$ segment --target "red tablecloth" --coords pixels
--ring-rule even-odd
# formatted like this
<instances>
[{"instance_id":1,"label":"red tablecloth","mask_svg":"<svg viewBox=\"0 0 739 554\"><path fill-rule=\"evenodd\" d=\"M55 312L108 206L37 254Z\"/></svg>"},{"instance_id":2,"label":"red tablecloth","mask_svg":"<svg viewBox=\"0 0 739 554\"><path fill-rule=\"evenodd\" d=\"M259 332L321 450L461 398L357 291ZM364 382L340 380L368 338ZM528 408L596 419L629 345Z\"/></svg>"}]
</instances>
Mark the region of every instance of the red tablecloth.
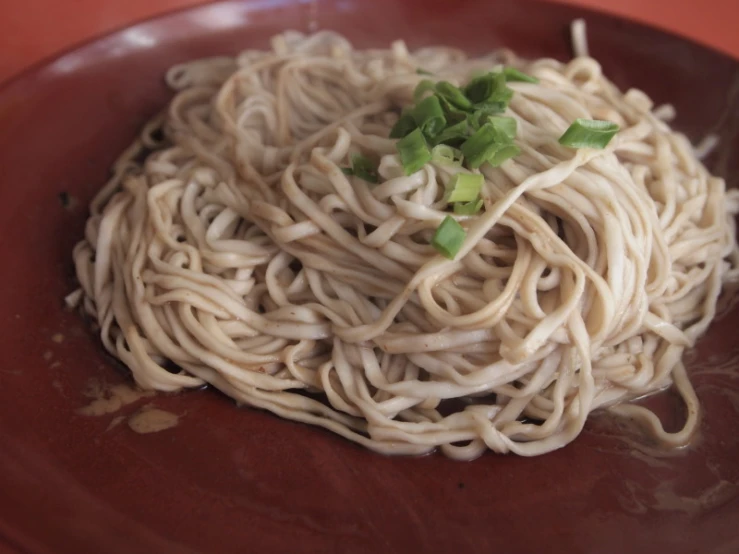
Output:
<instances>
[{"instance_id":1,"label":"red tablecloth","mask_svg":"<svg viewBox=\"0 0 739 554\"><path fill-rule=\"evenodd\" d=\"M200 4L202 0L0 0L0 82L36 62L77 43L145 18L179 8ZM686 36L739 58L739 32L736 27L739 16L739 0L557 0L564 2L592 7L652 24Z\"/></svg>"}]
</instances>

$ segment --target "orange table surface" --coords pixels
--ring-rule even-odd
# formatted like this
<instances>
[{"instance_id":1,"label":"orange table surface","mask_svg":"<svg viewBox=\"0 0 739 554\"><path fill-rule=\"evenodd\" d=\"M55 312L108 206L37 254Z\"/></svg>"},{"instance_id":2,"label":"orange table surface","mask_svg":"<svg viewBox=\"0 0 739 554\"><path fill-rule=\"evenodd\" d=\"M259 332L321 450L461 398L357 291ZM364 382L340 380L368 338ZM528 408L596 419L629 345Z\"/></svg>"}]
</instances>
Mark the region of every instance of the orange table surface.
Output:
<instances>
[{"instance_id":1,"label":"orange table surface","mask_svg":"<svg viewBox=\"0 0 739 554\"><path fill-rule=\"evenodd\" d=\"M0 0L0 83L34 63L86 40L143 19L177 9L204 3L203 0L59 0ZM556 0L561 2L589 7L647 23L685 36L739 58L739 33L736 28L739 12L739 0Z\"/></svg>"}]
</instances>

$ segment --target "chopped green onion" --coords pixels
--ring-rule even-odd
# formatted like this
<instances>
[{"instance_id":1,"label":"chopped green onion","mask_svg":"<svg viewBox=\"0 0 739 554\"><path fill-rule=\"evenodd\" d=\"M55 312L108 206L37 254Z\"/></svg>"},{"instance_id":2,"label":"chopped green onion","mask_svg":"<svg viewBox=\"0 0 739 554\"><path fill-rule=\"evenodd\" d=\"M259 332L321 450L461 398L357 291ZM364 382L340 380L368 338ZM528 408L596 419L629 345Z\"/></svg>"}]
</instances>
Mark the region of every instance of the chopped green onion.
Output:
<instances>
[{"instance_id":1,"label":"chopped green onion","mask_svg":"<svg viewBox=\"0 0 739 554\"><path fill-rule=\"evenodd\" d=\"M414 119L410 113L403 113L391 130L390 134L390 138L402 138L417 128L417 126Z\"/></svg>"},{"instance_id":2,"label":"chopped green onion","mask_svg":"<svg viewBox=\"0 0 739 554\"><path fill-rule=\"evenodd\" d=\"M427 137L433 137L443 130L446 125L446 120L438 98L437 96L431 96L423 99L414 108L411 113L417 125Z\"/></svg>"},{"instance_id":3,"label":"chopped green onion","mask_svg":"<svg viewBox=\"0 0 739 554\"><path fill-rule=\"evenodd\" d=\"M479 174L469 173L456 173L449 184L447 202L450 203L475 201L479 196L484 180L483 176Z\"/></svg>"},{"instance_id":4,"label":"chopped green onion","mask_svg":"<svg viewBox=\"0 0 739 554\"><path fill-rule=\"evenodd\" d=\"M513 90L508 87L506 83L506 76L502 73L495 73L493 79L493 88L492 93L483 101L488 102L503 101L507 103L511 98L513 94Z\"/></svg>"},{"instance_id":5,"label":"chopped green onion","mask_svg":"<svg viewBox=\"0 0 739 554\"><path fill-rule=\"evenodd\" d=\"M422 75L430 76L433 75L432 73L421 68L417 68L416 71L417 74Z\"/></svg>"},{"instance_id":6,"label":"chopped green onion","mask_svg":"<svg viewBox=\"0 0 739 554\"><path fill-rule=\"evenodd\" d=\"M460 115L464 114L464 110L461 109L452 103L449 99L442 95L437 93L437 97L439 98L440 104L444 110L445 114L451 114Z\"/></svg>"},{"instance_id":7,"label":"chopped green onion","mask_svg":"<svg viewBox=\"0 0 739 554\"><path fill-rule=\"evenodd\" d=\"M559 143L570 148L590 148L601 149L605 148L613 137L619 130L619 126L613 122L598 120L576 119L559 139Z\"/></svg>"},{"instance_id":8,"label":"chopped green onion","mask_svg":"<svg viewBox=\"0 0 739 554\"><path fill-rule=\"evenodd\" d=\"M478 110L468 115L468 120L469 126L474 130L478 130L485 121L489 115L485 112L481 110Z\"/></svg>"},{"instance_id":9,"label":"chopped green onion","mask_svg":"<svg viewBox=\"0 0 739 554\"><path fill-rule=\"evenodd\" d=\"M416 129L397 142L396 146L406 175L414 173L421 169L424 165L430 161L432 156L425 139L420 129Z\"/></svg>"},{"instance_id":10,"label":"chopped green onion","mask_svg":"<svg viewBox=\"0 0 739 554\"><path fill-rule=\"evenodd\" d=\"M520 152L520 148L512 143L507 145L503 145L496 149L493 153L487 160L492 167L498 167L505 161L519 154Z\"/></svg>"},{"instance_id":11,"label":"chopped green onion","mask_svg":"<svg viewBox=\"0 0 739 554\"><path fill-rule=\"evenodd\" d=\"M495 72L500 68L496 67L492 69L478 69L472 72L469 76L470 82L487 75Z\"/></svg>"},{"instance_id":12,"label":"chopped green onion","mask_svg":"<svg viewBox=\"0 0 739 554\"><path fill-rule=\"evenodd\" d=\"M379 177L376 165L371 160L360 154L353 154L351 157L352 171L355 176L371 183L379 183Z\"/></svg>"},{"instance_id":13,"label":"chopped green onion","mask_svg":"<svg viewBox=\"0 0 739 554\"><path fill-rule=\"evenodd\" d=\"M474 104L476 109L486 107L490 110L493 108L500 111L490 113L499 113L505 110L512 96L513 92L506 84L506 79L504 73L489 73L471 81L465 88L464 92L468 99Z\"/></svg>"},{"instance_id":14,"label":"chopped green onion","mask_svg":"<svg viewBox=\"0 0 739 554\"><path fill-rule=\"evenodd\" d=\"M467 161L467 165L472 169L476 169L491 157L498 147L500 143L496 143L496 138L500 138L500 132L490 123L485 123L469 138L462 144L460 148L464 156Z\"/></svg>"},{"instance_id":15,"label":"chopped green onion","mask_svg":"<svg viewBox=\"0 0 739 554\"><path fill-rule=\"evenodd\" d=\"M465 93L470 100L474 103L473 109L477 112L482 112L485 114L496 114L503 113L507 108L513 94L513 90L507 87L504 74L500 73L489 73L470 82L465 89Z\"/></svg>"},{"instance_id":16,"label":"chopped green onion","mask_svg":"<svg viewBox=\"0 0 739 554\"><path fill-rule=\"evenodd\" d=\"M439 144L433 148L431 152L432 156L432 161L441 165L461 165L463 158L463 156L460 150L444 144Z\"/></svg>"},{"instance_id":17,"label":"chopped green onion","mask_svg":"<svg viewBox=\"0 0 739 554\"><path fill-rule=\"evenodd\" d=\"M455 111L448 114L447 113L447 117L448 125L454 125L462 122L466 122L470 115L461 111Z\"/></svg>"},{"instance_id":18,"label":"chopped green onion","mask_svg":"<svg viewBox=\"0 0 739 554\"><path fill-rule=\"evenodd\" d=\"M424 96L428 92L433 92L435 88L435 84L432 80L425 79L420 81L414 90L413 96L415 102L419 102Z\"/></svg>"},{"instance_id":19,"label":"chopped green onion","mask_svg":"<svg viewBox=\"0 0 739 554\"><path fill-rule=\"evenodd\" d=\"M460 215L474 215L478 213L482 208L484 203L482 198L480 198L475 201L474 200L470 202L466 203L455 203L453 207L454 213Z\"/></svg>"},{"instance_id":20,"label":"chopped green onion","mask_svg":"<svg viewBox=\"0 0 739 554\"><path fill-rule=\"evenodd\" d=\"M435 89L438 95L439 95L445 99L452 105L463 110L468 110L472 109L472 104L459 88L446 81L437 82Z\"/></svg>"},{"instance_id":21,"label":"chopped green onion","mask_svg":"<svg viewBox=\"0 0 739 554\"><path fill-rule=\"evenodd\" d=\"M488 115L499 114L504 113L508 106L510 98L505 100L501 100L486 102L475 104L474 109L481 115Z\"/></svg>"},{"instance_id":22,"label":"chopped green onion","mask_svg":"<svg viewBox=\"0 0 739 554\"><path fill-rule=\"evenodd\" d=\"M449 259L453 259L459 251L466 237L466 233L461 225L452 216L446 216L435 232L432 238L431 245L441 254Z\"/></svg>"},{"instance_id":23,"label":"chopped green onion","mask_svg":"<svg viewBox=\"0 0 739 554\"><path fill-rule=\"evenodd\" d=\"M510 67L505 67L503 70L503 74L508 82L518 81L521 82L535 83L539 83L539 79L522 72L517 69Z\"/></svg>"},{"instance_id":24,"label":"chopped green onion","mask_svg":"<svg viewBox=\"0 0 739 554\"><path fill-rule=\"evenodd\" d=\"M464 92L468 99L474 104L486 101L491 94L495 86L495 80L494 73L486 73L471 80L464 89Z\"/></svg>"},{"instance_id":25,"label":"chopped green onion","mask_svg":"<svg viewBox=\"0 0 739 554\"><path fill-rule=\"evenodd\" d=\"M459 122L448 126L440 133L434 137L434 142L437 144L443 143L460 144L466 140L469 134L469 125L466 118Z\"/></svg>"},{"instance_id":26,"label":"chopped green onion","mask_svg":"<svg viewBox=\"0 0 739 554\"><path fill-rule=\"evenodd\" d=\"M465 115L464 111L451 103L448 99L441 95L437 93L437 96L445 114L448 116L460 117Z\"/></svg>"},{"instance_id":27,"label":"chopped green onion","mask_svg":"<svg viewBox=\"0 0 739 554\"><path fill-rule=\"evenodd\" d=\"M521 151L512 143L517 133L517 120L511 117L500 116L507 108L514 91L506 85L507 80L535 82L535 79L515 69L497 66L492 70L476 76L462 89L446 81L434 82L428 79L421 80L414 91L415 105L402 113L390 133L391 138L402 139L397 146L406 174L415 172L432 160L440 164L453 164L475 170L487 161L496 167ZM434 149L433 154L429 151L431 146L443 146Z\"/></svg>"},{"instance_id":28,"label":"chopped green onion","mask_svg":"<svg viewBox=\"0 0 739 554\"><path fill-rule=\"evenodd\" d=\"M500 134L506 137L511 141L515 138L517 131L517 121L515 118L504 116L488 116L487 122L491 123Z\"/></svg>"},{"instance_id":29,"label":"chopped green onion","mask_svg":"<svg viewBox=\"0 0 739 554\"><path fill-rule=\"evenodd\" d=\"M341 170L343 174L350 176L354 175L354 173L351 167L342 167Z\"/></svg>"}]
</instances>

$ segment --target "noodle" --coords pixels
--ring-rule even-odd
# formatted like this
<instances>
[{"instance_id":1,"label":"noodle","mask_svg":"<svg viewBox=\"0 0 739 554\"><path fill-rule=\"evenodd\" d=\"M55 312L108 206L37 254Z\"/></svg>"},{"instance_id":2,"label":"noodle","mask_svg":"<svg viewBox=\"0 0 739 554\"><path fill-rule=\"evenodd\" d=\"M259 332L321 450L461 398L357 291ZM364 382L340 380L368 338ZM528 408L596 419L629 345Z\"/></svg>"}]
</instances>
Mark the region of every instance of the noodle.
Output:
<instances>
[{"instance_id":1,"label":"noodle","mask_svg":"<svg viewBox=\"0 0 739 554\"><path fill-rule=\"evenodd\" d=\"M641 421L667 445L686 445L698 424L699 404L680 359L713 319L722 283L737 276L734 212L739 197L697 160L690 142L667 125L671 107L658 110L642 91L619 92L588 54L582 21L575 26L576 58L565 64L548 58L529 62L502 51L474 60L451 48L425 48L410 54L400 41L387 50L354 50L344 38L326 31L308 36L292 32L275 37L272 52L248 50L233 59L200 60L170 68L166 80L178 92L164 115L155 119L115 165L112 178L93 201L84 239L73 252L83 296L69 296L98 322L104 347L128 366L142 388L170 391L210 384L238 401L292 420L320 426L376 451L389 454L421 454L439 448L450 457L469 460L488 450L531 456L561 448L579 435L590 412L604 406ZM448 211L441 195L455 168L432 163L406 177L389 134L401 107L411 103L420 67L459 86L473 73L505 63L538 78L540 83L516 82L507 115L517 119L520 154L497 167L482 166L484 212L459 218L468 232L456 260L443 259L428 243ZM655 415L641 407L620 403L674 384L686 404L688 417L681 432L666 433ZM575 118L608 119L622 129L604 150L564 148L556 140ZM377 186L342 172L355 152L380 160Z\"/></svg>"}]
</instances>

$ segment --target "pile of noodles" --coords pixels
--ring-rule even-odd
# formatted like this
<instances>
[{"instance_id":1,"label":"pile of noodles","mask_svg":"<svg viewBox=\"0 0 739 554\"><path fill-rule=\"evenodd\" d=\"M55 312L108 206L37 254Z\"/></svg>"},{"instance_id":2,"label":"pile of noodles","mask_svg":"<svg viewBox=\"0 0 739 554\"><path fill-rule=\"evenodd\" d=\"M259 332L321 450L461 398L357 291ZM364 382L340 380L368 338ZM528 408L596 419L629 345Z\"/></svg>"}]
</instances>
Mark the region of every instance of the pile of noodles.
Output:
<instances>
[{"instance_id":1,"label":"pile of noodles","mask_svg":"<svg viewBox=\"0 0 739 554\"><path fill-rule=\"evenodd\" d=\"M722 283L736 275L738 262L733 218L739 199L704 168L686 137L670 130L671 107L656 108L641 90L618 91L584 50L567 64L546 58L527 62L504 50L474 60L455 48L435 47L409 52L401 41L388 49L356 50L342 37L327 31L308 36L292 32L275 37L271 51L247 50L236 57L199 60L171 68L166 82L178 92L164 115L151 122L114 167L114 176L93 201L84 239L73 252L81 290L69 297L97 321L105 348L129 367L138 386L167 392L210 384L240 402L293 420L323 427L373 450L389 454L420 454L439 448L454 459L472 459L486 449L534 456L562 447L579 435L590 412L604 406L640 420L665 444L685 445L697 425L699 404L680 358L713 319ZM412 103L420 68L460 86L473 74L503 64L537 77L540 83L510 83L515 92L506 114L517 119L519 155L496 168L482 165L484 210L476 216L456 216L468 234L455 260L445 259L430 246L431 235L449 211L442 194L456 168L432 163L405 177L389 132L403 107ZM685 401L687 420L682 431L667 434L651 411L621 402L673 385ZM564 148L556 140L575 118L610 120L622 129L604 150ZM379 161L380 183L375 185L342 172L354 152Z\"/></svg>"}]
</instances>

